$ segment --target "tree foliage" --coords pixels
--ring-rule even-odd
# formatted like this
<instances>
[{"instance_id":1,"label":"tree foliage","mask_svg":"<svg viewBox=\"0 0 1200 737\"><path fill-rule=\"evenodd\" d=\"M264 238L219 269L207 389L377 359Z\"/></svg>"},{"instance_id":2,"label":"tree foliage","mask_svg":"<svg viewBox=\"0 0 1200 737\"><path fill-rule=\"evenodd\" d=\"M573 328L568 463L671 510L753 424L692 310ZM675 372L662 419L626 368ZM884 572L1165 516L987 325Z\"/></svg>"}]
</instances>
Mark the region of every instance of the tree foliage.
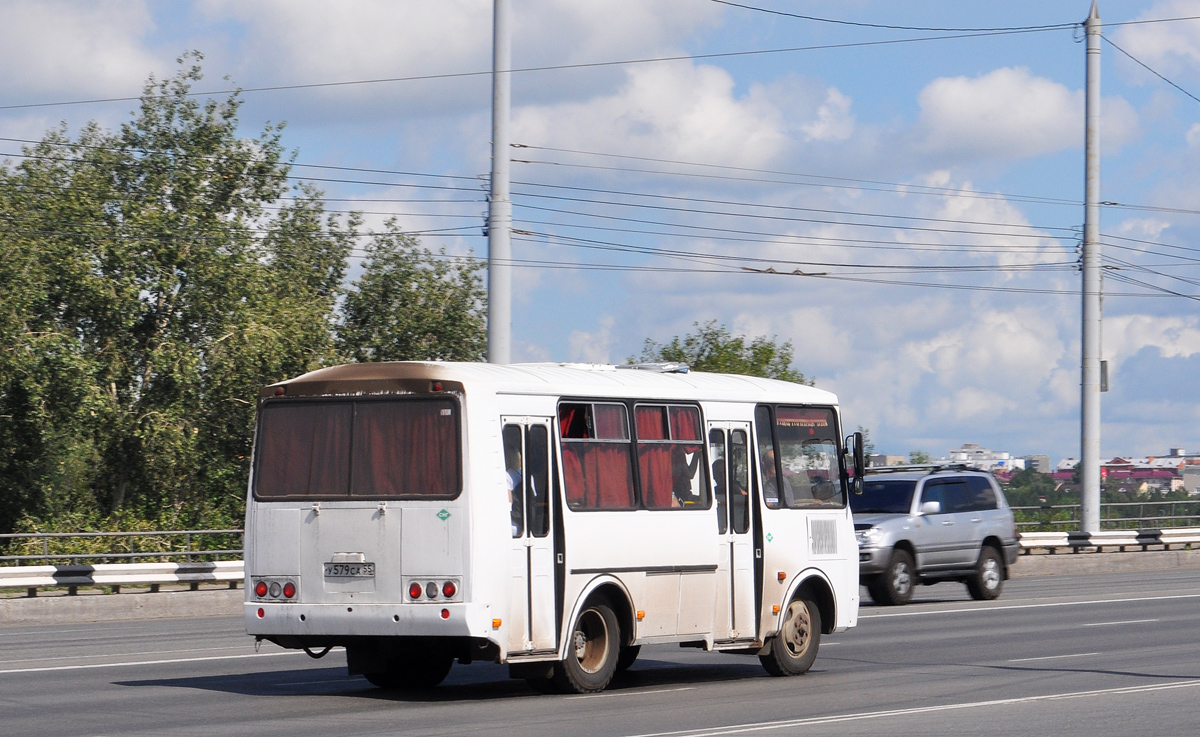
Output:
<instances>
[{"instance_id":1,"label":"tree foliage","mask_svg":"<svg viewBox=\"0 0 1200 737\"><path fill-rule=\"evenodd\" d=\"M483 361L486 351L485 313L483 309L485 297L479 275L482 265L463 260L453 261L447 259L444 251L435 253L421 247L412 236L389 232L376 236L368 248L368 261L363 273L345 299L337 338L343 355L357 361L389 361L414 359L464 361ZM387 223L387 231L395 231L397 224L393 219Z\"/></svg>"},{"instance_id":2,"label":"tree foliage","mask_svg":"<svg viewBox=\"0 0 1200 737\"><path fill-rule=\"evenodd\" d=\"M813 386L813 380L793 368L793 347L791 342L778 343L775 337L759 336L748 341L745 336L735 335L714 320L703 324L694 322L694 331L682 337L676 336L666 343L660 344L647 338L640 359L630 358L628 362L685 362L692 370L718 373L740 374L778 379Z\"/></svg>"},{"instance_id":3,"label":"tree foliage","mask_svg":"<svg viewBox=\"0 0 1200 737\"><path fill-rule=\"evenodd\" d=\"M340 218L326 212L319 191L292 182L279 126L268 126L254 139L238 136L239 95L201 103L188 93L201 76L199 53L183 56L178 75L160 82L151 77L133 119L112 133L90 123L71 139L64 127L50 132L18 162L0 165L0 445L0 531L10 531L20 518L99 518L118 512L144 519L171 518L176 524L237 525L242 512L257 390L263 385L344 359L474 358L482 341L478 270L435 258L409 238L385 234L372 237L361 282L347 294L345 269L361 223L356 215ZM407 323L395 318L410 308L417 317ZM453 338L450 350L438 341L442 330Z\"/></svg>"}]
</instances>

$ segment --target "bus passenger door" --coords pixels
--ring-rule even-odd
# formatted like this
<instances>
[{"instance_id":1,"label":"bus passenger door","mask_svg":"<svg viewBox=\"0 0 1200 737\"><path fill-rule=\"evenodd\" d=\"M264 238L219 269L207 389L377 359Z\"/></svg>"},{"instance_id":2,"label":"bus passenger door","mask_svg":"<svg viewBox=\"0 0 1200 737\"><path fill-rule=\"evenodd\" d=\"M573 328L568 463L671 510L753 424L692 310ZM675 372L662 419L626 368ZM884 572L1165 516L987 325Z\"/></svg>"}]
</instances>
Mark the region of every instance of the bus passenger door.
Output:
<instances>
[{"instance_id":1,"label":"bus passenger door","mask_svg":"<svg viewBox=\"0 0 1200 737\"><path fill-rule=\"evenodd\" d=\"M752 640L756 638L754 545L751 531L754 506L751 502L749 468L749 423L709 423L709 438L720 549L718 557L717 608L714 624L714 641Z\"/></svg>"},{"instance_id":2,"label":"bus passenger door","mask_svg":"<svg viewBox=\"0 0 1200 737\"><path fill-rule=\"evenodd\" d=\"M551 418L503 418L503 437L507 482L511 496L510 519L513 538L510 563L512 590L508 651L513 654L556 650L555 577L550 472Z\"/></svg>"}]
</instances>

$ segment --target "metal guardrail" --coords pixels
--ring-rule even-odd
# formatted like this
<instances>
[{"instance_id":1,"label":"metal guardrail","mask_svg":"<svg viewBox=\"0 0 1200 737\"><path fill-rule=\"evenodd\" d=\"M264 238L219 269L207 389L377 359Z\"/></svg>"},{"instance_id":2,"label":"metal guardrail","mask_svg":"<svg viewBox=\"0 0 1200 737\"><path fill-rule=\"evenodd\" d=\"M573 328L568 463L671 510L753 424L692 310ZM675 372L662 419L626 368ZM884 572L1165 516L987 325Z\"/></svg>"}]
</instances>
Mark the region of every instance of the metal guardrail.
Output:
<instances>
[{"instance_id":1,"label":"metal guardrail","mask_svg":"<svg viewBox=\"0 0 1200 737\"><path fill-rule=\"evenodd\" d=\"M1179 527L1163 529L1140 529L1108 530L1092 533L1076 531L1020 532L1018 537L1022 552L1027 554L1037 549L1045 549L1052 555L1059 549L1069 549L1076 553L1086 548L1095 548L1097 552L1103 552L1104 548L1115 548L1122 552L1131 547L1146 551L1153 547L1159 547L1163 550L1171 550L1173 546L1182 547L1200 545L1200 527L1187 528Z\"/></svg>"},{"instance_id":2,"label":"metal guardrail","mask_svg":"<svg viewBox=\"0 0 1200 737\"><path fill-rule=\"evenodd\" d=\"M242 556L243 548L193 549L193 543L197 537L234 536L241 542L244 531L237 529L219 530L194 530L115 532L53 533L16 533L0 534L0 544L12 548L12 541L31 540L40 541L41 552L0 555L0 564L11 562L19 565L23 561L66 561L77 563L84 561L96 561L102 564L110 560L127 560L133 562L147 558L160 560L172 557L182 558L184 562L193 562L207 557L216 560L226 556ZM117 544L104 551L84 552L66 552L72 548L71 543L85 540L106 540ZM163 551L163 538L182 539L182 548L167 544L173 549ZM139 538L152 540L149 546L156 550L137 550ZM66 547L52 544L59 541L67 543Z\"/></svg>"},{"instance_id":3,"label":"metal guardrail","mask_svg":"<svg viewBox=\"0 0 1200 737\"><path fill-rule=\"evenodd\" d=\"M1173 500L1171 501L1121 502L1102 503L1100 507L1101 527L1108 529L1138 529L1200 526L1200 500ZM1078 529L1080 524L1080 504L1064 505L1013 506L1012 510L1018 518L1016 524L1018 529L1038 528L1042 530L1065 531L1070 528Z\"/></svg>"},{"instance_id":4,"label":"metal guardrail","mask_svg":"<svg viewBox=\"0 0 1200 737\"><path fill-rule=\"evenodd\" d=\"M69 595L75 595L79 586L110 587L113 593L119 593L121 586L149 585L151 592L157 592L162 584L187 583L192 590L197 590L201 583L228 583L230 588L236 588L238 582L244 580L244 564L242 560L230 561L202 561L186 563L149 563L49 566L12 566L0 567L0 588L25 588L28 597L36 597L39 588L52 587L67 587Z\"/></svg>"}]
</instances>

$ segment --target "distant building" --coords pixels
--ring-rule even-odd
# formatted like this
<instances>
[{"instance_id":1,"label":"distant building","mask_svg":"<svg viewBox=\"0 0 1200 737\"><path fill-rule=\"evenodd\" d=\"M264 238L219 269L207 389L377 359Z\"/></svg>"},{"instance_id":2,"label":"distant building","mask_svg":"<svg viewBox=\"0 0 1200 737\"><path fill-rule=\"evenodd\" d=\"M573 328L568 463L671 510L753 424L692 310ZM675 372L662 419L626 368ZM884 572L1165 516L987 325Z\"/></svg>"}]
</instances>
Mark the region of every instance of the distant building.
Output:
<instances>
[{"instance_id":1,"label":"distant building","mask_svg":"<svg viewBox=\"0 0 1200 737\"><path fill-rule=\"evenodd\" d=\"M1073 458L1065 458L1060 461L1055 468L1056 472L1072 472L1080 462L1078 459Z\"/></svg>"},{"instance_id":2,"label":"distant building","mask_svg":"<svg viewBox=\"0 0 1200 737\"><path fill-rule=\"evenodd\" d=\"M1042 474L1048 474L1052 472L1053 468L1048 455L1036 454L1023 456L1022 458L1026 463L1026 468L1032 468Z\"/></svg>"},{"instance_id":3,"label":"distant building","mask_svg":"<svg viewBox=\"0 0 1200 737\"><path fill-rule=\"evenodd\" d=\"M869 461L868 465L872 467L893 466L904 465L908 463L908 456L899 455L873 454L869 456Z\"/></svg>"},{"instance_id":4,"label":"distant building","mask_svg":"<svg viewBox=\"0 0 1200 737\"><path fill-rule=\"evenodd\" d=\"M1182 475L1182 484L1189 496L1200 496L1200 465L1188 465L1184 467Z\"/></svg>"},{"instance_id":5,"label":"distant building","mask_svg":"<svg viewBox=\"0 0 1200 737\"><path fill-rule=\"evenodd\" d=\"M1026 465L1025 460L1021 458L1013 458L1008 452L994 451L984 448L974 443L964 443L961 448L949 451L944 461L955 464L963 464L972 468L989 471L1008 471L1023 470Z\"/></svg>"}]
</instances>

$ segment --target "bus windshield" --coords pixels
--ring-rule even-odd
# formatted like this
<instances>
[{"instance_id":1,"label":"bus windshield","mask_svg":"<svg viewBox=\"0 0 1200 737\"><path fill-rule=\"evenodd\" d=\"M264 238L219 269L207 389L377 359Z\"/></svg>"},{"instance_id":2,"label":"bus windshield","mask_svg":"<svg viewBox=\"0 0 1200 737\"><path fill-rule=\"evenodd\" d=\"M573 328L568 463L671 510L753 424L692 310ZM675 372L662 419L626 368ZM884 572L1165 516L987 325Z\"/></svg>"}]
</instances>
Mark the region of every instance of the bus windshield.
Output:
<instances>
[{"instance_id":1,"label":"bus windshield","mask_svg":"<svg viewBox=\"0 0 1200 737\"><path fill-rule=\"evenodd\" d=\"M461 487L459 413L457 403L449 397L413 398L267 402L261 409L255 454L254 495L260 498L450 498L456 496Z\"/></svg>"},{"instance_id":2,"label":"bus windshield","mask_svg":"<svg viewBox=\"0 0 1200 737\"><path fill-rule=\"evenodd\" d=\"M873 480L867 479L862 495L850 495L851 510L856 513L884 513L907 514L911 511L912 496L917 482L910 480Z\"/></svg>"}]
</instances>

